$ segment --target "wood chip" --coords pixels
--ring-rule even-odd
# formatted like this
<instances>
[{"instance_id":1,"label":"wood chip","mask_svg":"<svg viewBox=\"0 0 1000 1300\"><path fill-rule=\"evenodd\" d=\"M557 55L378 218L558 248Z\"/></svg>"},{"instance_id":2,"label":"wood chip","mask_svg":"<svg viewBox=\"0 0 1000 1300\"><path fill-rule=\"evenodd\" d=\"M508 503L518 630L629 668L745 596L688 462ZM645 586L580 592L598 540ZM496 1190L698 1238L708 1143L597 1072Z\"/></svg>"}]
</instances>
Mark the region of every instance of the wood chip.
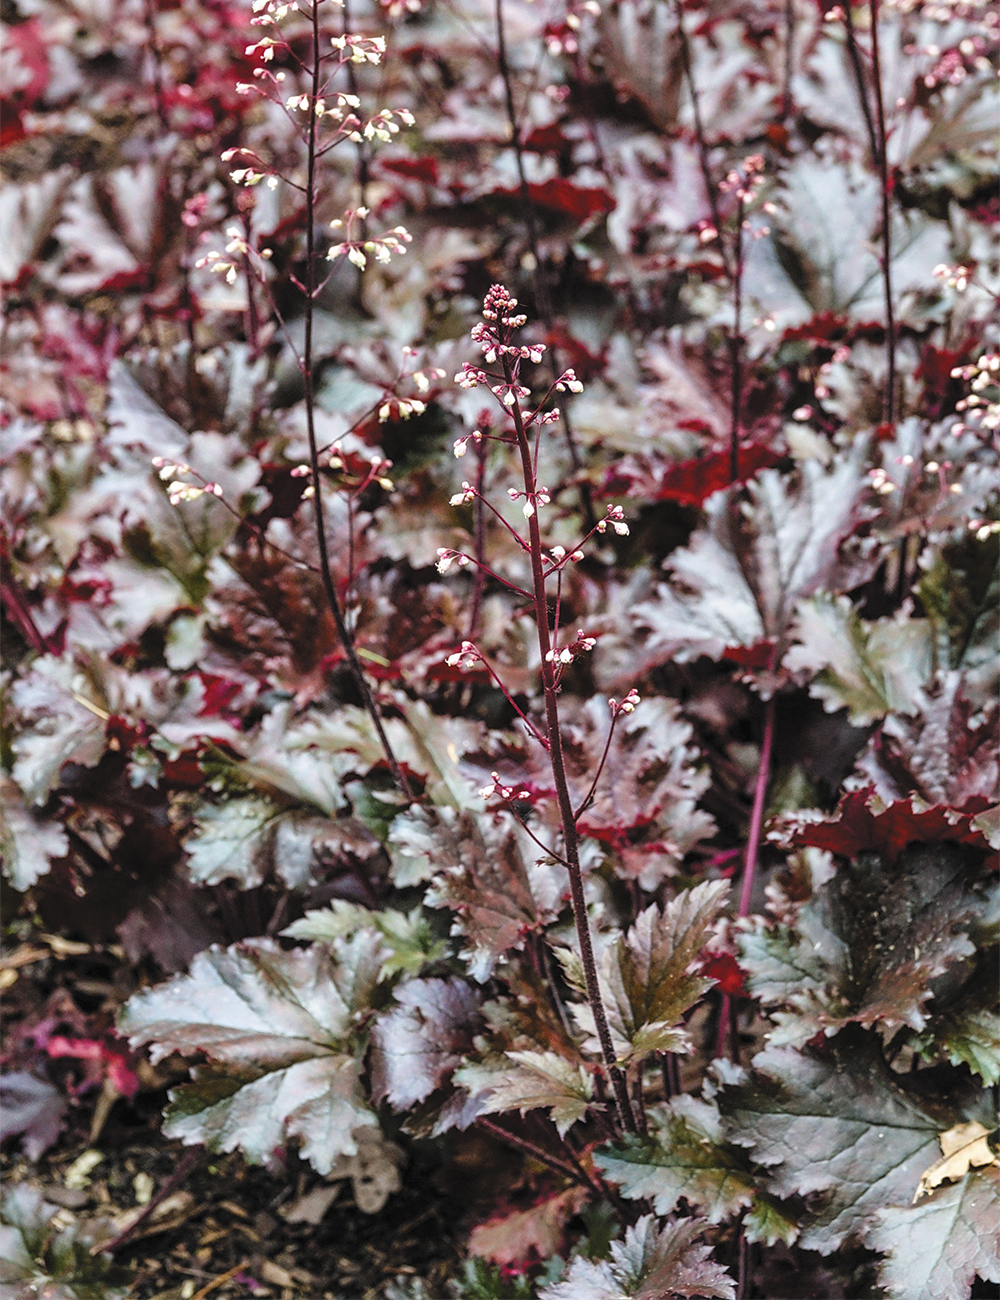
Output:
<instances>
[{"instance_id":1,"label":"wood chip","mask_svg":"<svg viewBox=\"0 0 1000 1300\"><path fill-rule=\"evenodd\" d=\"M172 1230L182 1224L195 1213L198 1207L193 1194L189 1191L178 1191L164 1199L152 1212L129 1239L133 1241ZM137 1206L116 1217L113 1222L116 1235L121 1235L142 1217L146 1207Z\"/></svg>"},{"instance_id":2,"label":"wood chip","mask_svg":"<svg viewBox=\"0 0 1000 1300\"><path fill-rule=\"evenodd\" d=\"M262 1280L271 1284L284 1287L295 1287L297 1281L290 1272L269 1260L265 1260L260 1263L259 1272Z\"/></svg>"},{"instance_id":3,"label":"wood chip","mask_svg":"<svg viewBox=\"0 0 1000 1300\"><path fill-rule=\"evenodd\" d=\"M234 1277L247 1266L246 1260L211 1281L192 1296L190 1300L202 1300Z\"/></svg>"},{"instance_id":4,"label":"wood chip","mask_svg":"<svg viewBox=\"0 0 1000 1300\"><path fill-rule=\"evenodd\" d=\"M249 1220L250 1216L248 1212L242 1207L234 1202L229 1200L223 1200L217 1204L216 1209L220 1210L224 1210L240 1219Z\"/></svg>"},{"instance_id":5,"label":"wood chip","mask_svg":"<svg viewBox=\"0 0 1000 1300\"><path fill-rule=\"evenodd\" d=\"M37 948L27 945L23 945L11 953L0 955L0 971L13 970L52 956L50 948Z\"/></svg>"},{"instance_id":6,"label":"wood chip","mask_svg":"<svg viewBox=\"0 0 1000 1300\"><path fill-rule=\"evenodd\" d=\"M317 1227L341 1191L341 1183L334 1184L320 1184L280 1211L288 1223L307 1223Z\"/></svg>"}]
</instances>

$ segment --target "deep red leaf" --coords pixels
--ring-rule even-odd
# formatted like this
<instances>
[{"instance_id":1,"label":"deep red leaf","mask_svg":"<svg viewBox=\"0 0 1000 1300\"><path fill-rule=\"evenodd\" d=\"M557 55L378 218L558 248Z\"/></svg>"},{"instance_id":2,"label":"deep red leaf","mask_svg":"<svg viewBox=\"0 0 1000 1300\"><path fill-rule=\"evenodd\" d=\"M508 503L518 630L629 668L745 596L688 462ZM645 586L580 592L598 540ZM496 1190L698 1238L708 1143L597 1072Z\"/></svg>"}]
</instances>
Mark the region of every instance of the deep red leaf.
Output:
<instances>
[{"instance_id":1,"label":"deep red leaf","mask_svg":"<svg viewBox=\"0 0 1000 1300\"><path fill-rule=\"evenodd\" d=\"M906 800L895 801L881 808L871 800L869 790L847 793L831 818L811 819L806 815L793 815L781 820L770 833L769 838L787 848L816 847L828 850L842 857L853 858L864 852L875 852L892 863L910 843L953 842L987 850L989 846L982 832L972 825L972 820L989 806L989 800L977 796L959 810L942 805L921 808Z\"/></svg>"},{"instance_id":2,"label":"deep red leaf","mask_svg":"<svg viewBox=\"0 0 1000 1300\"><path fill-rule=\"evenodd\" d=\"M726 995L743 997L747 996L743 973L733 955L727 952L721 952L706 958L701 965L701 973L715 980L719 990Z\"/></svg>"},{"instance_id":3,"label":"deep red leaf","mask_svg":"<svg viewBox=\"0 0 1000 1300\"><path fill-rule=\"evenodd\" d=\"M711 494L730 484L730 452L726 449L709 453L704 456L671 465L662 478L656 493L657 500L671 500L684 505L698 506ZM739 449L740 482L744 482L759 470L777 465L785 457L763 444L752 443Z\"/></svg>"},{"instance_id":4,"label":"deep red leaf","mask_svg":"<svg viewBox=\"0 0 1000 1300\"><path fill-rule=\"evenodd\" d=\"M603 188L586 188L577 186L567 179L557 177L541 183L528 183L529 195L535 205L550 212L571 217L581 223L592 216L613 211L617 204L611 194ZM520 190L516 187L491 190L492 195L520 198Z\"/></svg>"}]
</instances>

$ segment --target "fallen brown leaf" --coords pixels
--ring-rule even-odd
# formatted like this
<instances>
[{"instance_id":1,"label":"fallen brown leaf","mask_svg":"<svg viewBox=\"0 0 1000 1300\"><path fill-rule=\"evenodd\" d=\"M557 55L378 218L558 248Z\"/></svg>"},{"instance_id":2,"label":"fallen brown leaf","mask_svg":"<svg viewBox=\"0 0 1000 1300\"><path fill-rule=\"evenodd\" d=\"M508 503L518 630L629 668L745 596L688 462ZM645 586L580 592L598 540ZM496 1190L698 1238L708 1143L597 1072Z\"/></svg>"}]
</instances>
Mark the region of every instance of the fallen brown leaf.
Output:
<instances>
[{"instance_id":1,"label":"fallen brown leaf","mask_svg":"<svg viewBox=\"0 0 1000 1300\"><path fill-rule=\"evenodd\" d=\"M913 1199L914 1203L945 1181L956 1181L965 1176L972 1167L982 1167L995 1163L1000 1164L1000 1160L991 1148L987 1139L991 1131L976 1120L957 1125L939 1136L943 1156L922 1173Z\"/></svg>"}]
</instances>

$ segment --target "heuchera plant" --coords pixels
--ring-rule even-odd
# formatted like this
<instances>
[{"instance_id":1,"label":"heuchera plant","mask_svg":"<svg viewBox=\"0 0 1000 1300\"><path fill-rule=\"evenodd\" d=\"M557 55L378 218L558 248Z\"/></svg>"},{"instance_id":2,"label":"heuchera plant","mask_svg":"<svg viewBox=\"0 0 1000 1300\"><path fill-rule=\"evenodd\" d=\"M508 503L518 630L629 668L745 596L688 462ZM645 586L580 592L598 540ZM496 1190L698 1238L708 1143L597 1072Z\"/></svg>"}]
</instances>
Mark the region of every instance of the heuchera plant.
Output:
<instances>
[{"instance_id":1,"label":"heuchera plant","mask_svg":"<svg viewBox=\"0 0 1000 1300\"><path fill-rule=\"evenodd\" d=\"M294 1150L323 1180L350 1182L359 1212L376 1215L401 1188L417 1140L445 1159L475 1134L515 1153L521 1172L467 1228L467 1260L446 1284L452 1300L637 1300L813 1294L963 1300L1000 1281L998 1125L998 455L1000 404L995 166L980 117L996 98L997 14L972 4L841 7L607 4L440 6L255 2L249 16L197 1L131 8L102 17L17 7L2 159L20 234L0 256L8 292L2 594L12 650L4 687L2 846L14 941L59 931L121 946L134 968L115 1036L64 1002L27 1012L3 1044L5 1130L35 1160L57 1139L69 1103L99 1093L92 1135L169 1060L188 1063L162 1120L166 1136L283 1170ZM75 1231L49 1232L50 1208L17 1187L4 1202L5 1280L117 1289L120 1279ZM97 49L109 67L91 124L110 152L38 166L36 149L62 131ZM385 1300L439 1300L423 1279L386 1281ZM82 70L76 82L54 51L63 36ZM86 1075L61 1089L54 1062Z\"/></svg>"}]
</instances>

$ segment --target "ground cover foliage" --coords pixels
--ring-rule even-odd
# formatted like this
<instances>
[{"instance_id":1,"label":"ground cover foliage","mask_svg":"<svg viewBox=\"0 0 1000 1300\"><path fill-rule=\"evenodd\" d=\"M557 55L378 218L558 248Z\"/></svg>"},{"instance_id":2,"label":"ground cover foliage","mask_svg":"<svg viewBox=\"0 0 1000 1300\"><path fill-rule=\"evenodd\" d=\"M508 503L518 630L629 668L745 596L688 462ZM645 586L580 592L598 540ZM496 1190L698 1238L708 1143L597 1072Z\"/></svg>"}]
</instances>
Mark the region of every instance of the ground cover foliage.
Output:
<instances>
[{"instance_id":1,"label":"ground cover foliage","mask_svg":"<svg viewBox=\"0 0 1000 1300\"><path fill-rule=\"evenodd\" d=\"M996 1294L999 788L997 680L1000 375L995 134L1000 19L981 3L621 0L384 0L378 4L5 0L3 64L3 611L3 1139L9 1160L0 1231L0 1279L15 1297L314 1295L391 1300L648 1300L671 1297L951 1300ZM147 1255L193 1220L202 1236L154 1264Z\"/></svg>"}]
</instances>

